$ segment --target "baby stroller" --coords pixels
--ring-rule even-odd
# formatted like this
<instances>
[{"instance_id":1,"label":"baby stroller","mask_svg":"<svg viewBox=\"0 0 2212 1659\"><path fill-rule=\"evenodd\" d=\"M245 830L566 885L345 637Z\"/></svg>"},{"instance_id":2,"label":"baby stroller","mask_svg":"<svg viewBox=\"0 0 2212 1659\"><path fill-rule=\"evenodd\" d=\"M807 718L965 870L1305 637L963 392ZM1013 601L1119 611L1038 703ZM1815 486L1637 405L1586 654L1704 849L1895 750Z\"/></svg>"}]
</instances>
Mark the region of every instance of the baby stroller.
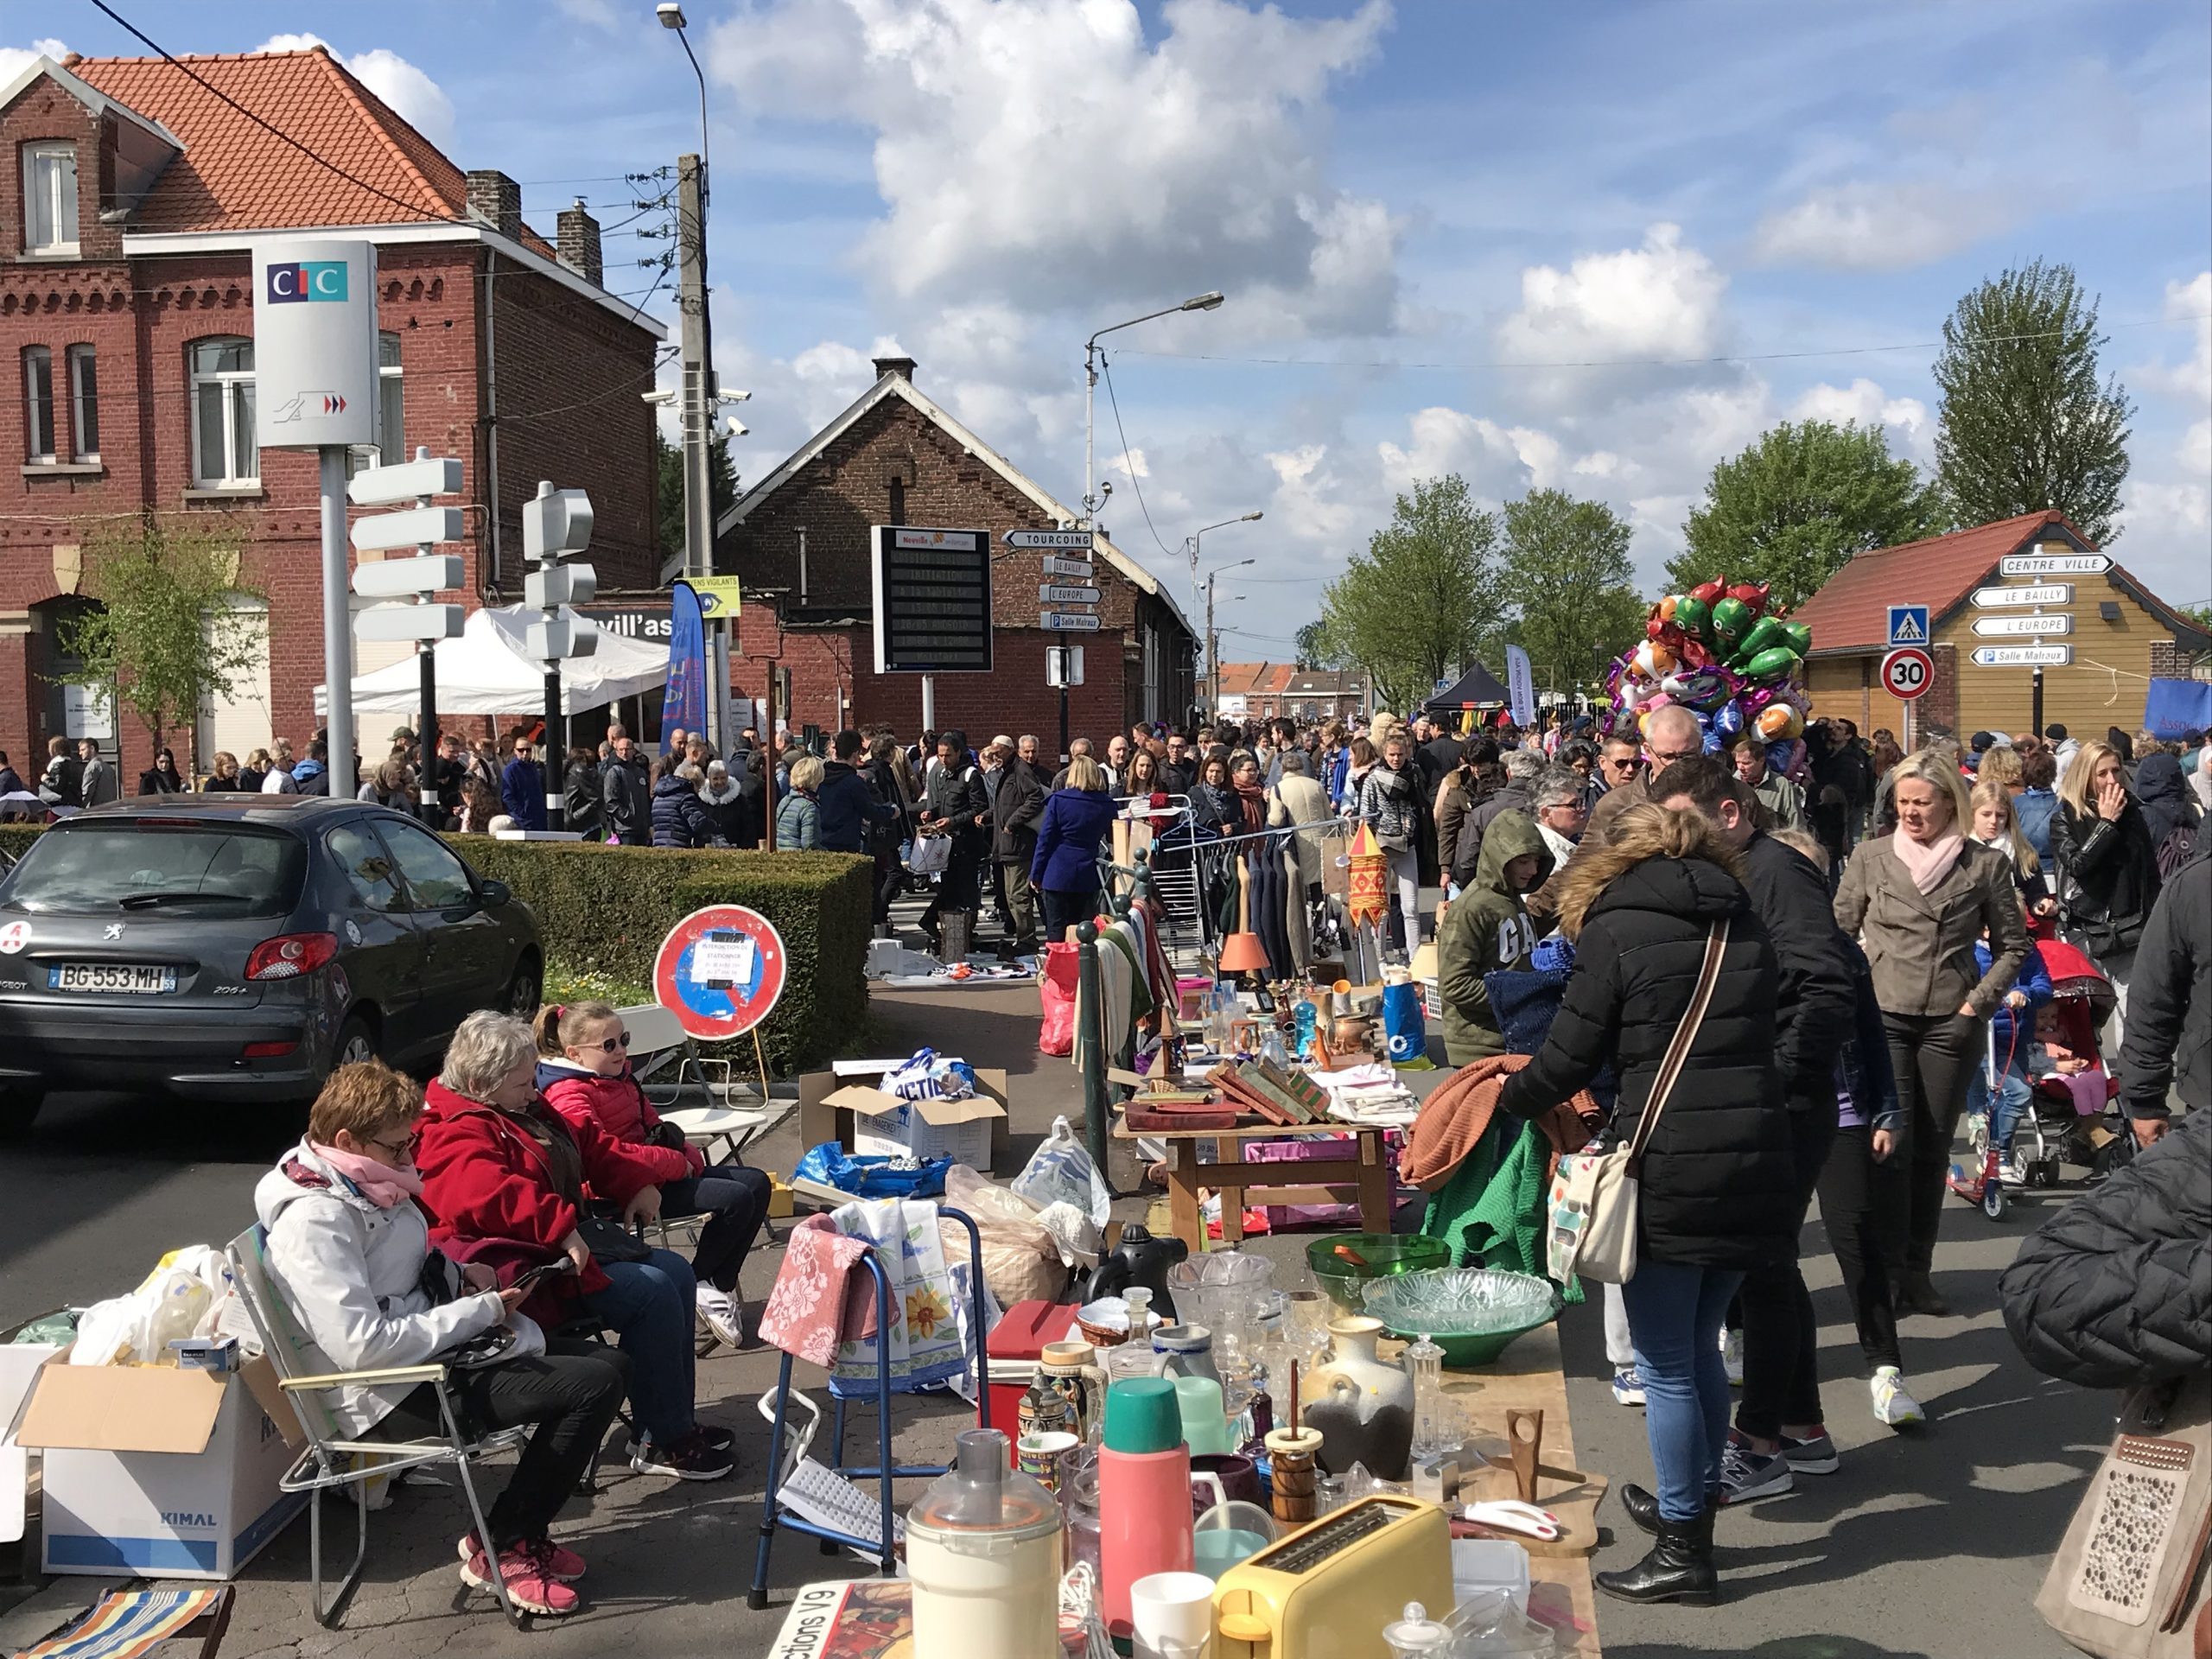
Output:
<instances>
[{"instance_id":1,"label":"baby stroller","mask_svg":"<svg viewBox=\"0 0 2212 1659\"><path fill-rule=\"evenodd\" d=\"M2037 944L2052 983L2052 1000L2042 1014L2060 1043L2074 1055L2090 1060L2088 1069L2069 1077L2055 1073L2031 1077L2029 1097L2015 1128L2012 1143L2012 1162L2029 1185L2055 1185L2063 1162L2075 1163L2101 1177L2132 1144L2112 1104L2120 1089L2098 1047L2098 1035L2118 1001L2111 985L2084 951L2063 941L2050 940ZM2004 1203L1993 1159L1989 1118L1979 1116L1970 1122L1968 1138L1978 1177L1967 1181L1955 1165L1952 1188L1970 1201L1980 1202L1993 1218L2002 1214ZM1993 1035L1987 1063L1993 1106L1998 1077L2010 1057L1995 1054ZM2021 1033L2014 1040L2024 1044L2035 1039Z\"/></svg>"}]
</instances>

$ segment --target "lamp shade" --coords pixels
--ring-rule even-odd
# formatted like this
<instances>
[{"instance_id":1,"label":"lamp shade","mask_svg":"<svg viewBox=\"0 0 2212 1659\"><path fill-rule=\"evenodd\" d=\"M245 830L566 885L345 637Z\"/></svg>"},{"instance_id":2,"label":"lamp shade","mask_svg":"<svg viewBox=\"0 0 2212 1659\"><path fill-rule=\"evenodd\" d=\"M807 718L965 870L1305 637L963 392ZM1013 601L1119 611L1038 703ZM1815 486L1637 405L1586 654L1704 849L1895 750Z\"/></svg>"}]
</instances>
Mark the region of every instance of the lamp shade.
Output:
<instances>
[{"instance_id":1,"label":"lamp shade","mask_svg":"<svg viewBox=\"0 0 2212 1659\"><path fill-rule=\"evenodd\" d=\"M1218 961L1218 970L1222 976L1266 972L1268 964L1264 944L1258 934L1246 931L1228 935L1224 941Z\"/></svg>"}]
</instances>

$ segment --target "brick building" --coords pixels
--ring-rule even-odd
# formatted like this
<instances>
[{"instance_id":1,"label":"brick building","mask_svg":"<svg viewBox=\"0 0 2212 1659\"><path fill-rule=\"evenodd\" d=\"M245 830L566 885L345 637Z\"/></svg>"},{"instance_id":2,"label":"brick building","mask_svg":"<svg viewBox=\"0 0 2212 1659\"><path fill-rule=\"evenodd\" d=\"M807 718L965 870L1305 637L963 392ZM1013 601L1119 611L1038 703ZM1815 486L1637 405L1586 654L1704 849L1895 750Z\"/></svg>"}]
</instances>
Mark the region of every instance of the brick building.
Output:
<instances>
[{"instance_id":1,"label":"brick building","mask_svg":"<svg viewBox=\"0 0 2212 1659\"><path fill-rule=\"evenodd\" d=\"M935 711L939 728L962 728L978 743L994 734L1037 734L1050 750L1058 736L1058 693L1046 685L1046 647L1060 642L1085 647L1084 683L1070 693L1070 734L1103 740L1135 721L1186 718L1192 704L1193 634L1164 584L1099 533L1094 558L1100 631L1058 635L1039 627L1042 554L1004 549L1003 531L1061 528L1077 518L917 388L912 359L882 358L873 386L734 504L717 525L716 570L743 576L747 594L732 675L739 697L763 698L771 660L791 669L793 727L887 721L909 734L921 729L919 675L874 673L869 527L883 524L988 531L996 554L993 562L994 667L989 673L944 673L935 677Z\"/></svg>"},{"instance_id":2,"label":"brick building","mask_svg":"<svg viewBox=\"0 0 2212 1659\"><path fill-rule=\"evenodd\" d=\"M67 669L60 625L82 607L86 543L150 513L236 537L241 586L266 596L240 605L260 617L266 658L224 707L203 709L196 732L166 734L181 760L193 737L202 754L309 735L322 666L317 462L313 452L254 449L251 245L270 233L363 234L377 244L383 441L357 460L409 459L417 445L464 461L466 601L519 595L521 505L543 478L589 490L597 513L593 556L607 587L652 587L658 578L651 410L638 395L652 387L660 327L605 291L596 224L581 207L560 215L558 251L522 222L518 187L499 172L464 173L319 48L298 53L157 59L41 59L0 90L0 335L15 392L0 404L0 436L20 461L14 478L0 474L0 744L28 774L52 734L113 737L126 780L150 762L149 735L51 677ZM412 647L360 647L358 670L377 668ZM288 144L224 102L219 91L314 153Z\"/></svg>"},{"instance_id":3,"label":"brick building","mask_svg":"<svg viewBox=\"0 0 2212 1659\"><path fill-rule=\"evenodd\" d=\"M1961 738L1980 729L2013 733L2029 728L2033 692L2032 669L1974 664L1975 648L2026 643L2027 637L1976 633L1977 618L2065 616L2067 632L2050 632L2049 642L2070 647L2071 663L2044 669L2043 718L2086 737L2115 723L2132 732L2142 722L2149 677L2185 674L2193 655L2212 648L2212 636L2155 594L2118 563L2101 573L2050 577L2048 582L2070 590L2064 603L1980 607L1972 602L1977 588L2026 585L2040 579L2002 577L2000 561L2015 555L2059 556L2098 551L2061 513L2052 509L1895 547L1858 553L1797 609L1795 618L1813 629L1806 681L1815 715L1853 719L1863 733L1880 728L1918 736L1933 723ZM1878 670L1887 650L1887 607L1916 603L1929 607L1933 682L1910 711L1881 686Z\"/></svg>"},{"instance_id":4,"label":"brick building","mask_svg":"<svg viewBox=\"0 0 2212 1659\"><path fill-rule=\"evenodd\" d=\"M1294 664L1224 662L1219 665L1214 713L1224 718L1255 721L1284 717L1311 724L1334 719L1346 720L1367 710L1368 686L1364 675L1357 671L1313 670Z\"/></svg>"}]
</instances>

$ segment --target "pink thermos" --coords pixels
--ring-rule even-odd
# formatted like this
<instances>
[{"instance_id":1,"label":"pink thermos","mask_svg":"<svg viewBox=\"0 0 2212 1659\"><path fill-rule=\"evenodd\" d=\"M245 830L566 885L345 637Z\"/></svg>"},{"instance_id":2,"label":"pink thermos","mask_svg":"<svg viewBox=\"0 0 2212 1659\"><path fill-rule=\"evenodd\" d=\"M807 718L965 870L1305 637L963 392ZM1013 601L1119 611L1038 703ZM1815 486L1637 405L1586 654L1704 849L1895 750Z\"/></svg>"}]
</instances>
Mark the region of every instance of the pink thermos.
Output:
<instances>
[{"instance_id":1,"label":"pink thermos","mask_svg":"<svg viewBox=\"0 0 2212 1659\"><path fill-rule=\"evenodd\" d=\"M1130 1627L1132 1584L1154 1573L1193 1570L1193 1517L1190 1493L1191 1468L1174 1384L1166 1378L1141 1377L1114 1381L1106 1392L1102 1447L1098 1458L1101 1574L1103 1609L1110 1634L1126 1634Z\"/></svg>"}]
</instances>

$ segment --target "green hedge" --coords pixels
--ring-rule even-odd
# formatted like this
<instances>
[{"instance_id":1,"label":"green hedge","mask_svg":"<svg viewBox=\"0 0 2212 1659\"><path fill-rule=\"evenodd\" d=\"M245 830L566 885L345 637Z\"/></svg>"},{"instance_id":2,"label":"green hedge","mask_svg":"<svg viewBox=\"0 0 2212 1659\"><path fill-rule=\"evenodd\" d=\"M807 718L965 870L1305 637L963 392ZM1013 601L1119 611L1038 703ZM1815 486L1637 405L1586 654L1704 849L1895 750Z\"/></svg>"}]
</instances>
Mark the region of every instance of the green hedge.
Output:
<instances>
[{"instance_id":1,"label":"green hedge","mask_svg":"<svg viewBox=\"0 0 2212 1659\"><path fill-rule=\"evenodd\" d=\"M650 985L658 946L677 923L694 911L712 904L745 905L766 917L784 939L787 953L787 982L778 1007L760 1030L772 1068L783 1076L843 1052L861 1037L868 1020L868 990L863 971L871 932L873 863L867 858L842 854L658 849L584 843L505 842L473 835L449 839L480 873L506 883L534 911L548 959L565 969L600 973L617 981ZM0 850L19 856L40 831L35 826L0 825Z\"/></svg>"}]
</instances>

